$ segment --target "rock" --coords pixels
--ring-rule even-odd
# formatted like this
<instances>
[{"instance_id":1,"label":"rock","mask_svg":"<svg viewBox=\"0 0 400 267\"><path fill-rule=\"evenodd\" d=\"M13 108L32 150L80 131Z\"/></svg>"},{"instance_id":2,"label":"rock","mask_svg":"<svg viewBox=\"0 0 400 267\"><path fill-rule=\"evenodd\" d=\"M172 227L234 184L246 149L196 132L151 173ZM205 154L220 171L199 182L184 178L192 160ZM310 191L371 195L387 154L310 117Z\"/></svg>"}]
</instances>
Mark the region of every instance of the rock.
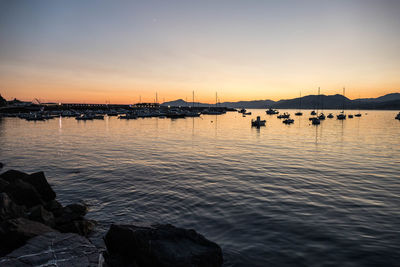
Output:
<instances>
[{"instance_id":1,"label":"rock","mask_svg":"<svg viewBox=\"0 0 400 267\"><path fill-rule=\"evenodd\" d=\"M41 198L39 193L37 191L32 185L19 179L9 183L5 190L12 200L16 202L17 204L25 206L29 208L30 208L36 205L43 204L43 202Z\"/></svg>"},{"instance_id":2,"label":"rock","mask_svg":"<svg viewBox=\"0 0 400 267\"><path fill-rule=\"evenodd\" d=\"M48 182L43 172L39 172L31 174L27 177L25 177L25 182L27 182L34 186L35 188L39 193L42 199L47 202L48 201L53 200L56 198L56 194L51 187Z\"/></svg>"},{"instance_id":3,"label":"rock","mask_svg":"<svg viewBox=\"0 0 400 267\"><path fill-rule=\"evenodd\" d=\"M24 245L27 240L38 235L48 232L57 231L41 223L33 221L23 218L18 218L16 219L10 219L5 221L0 224L0 256L4 255L21 246Z\"/></svg>"},{"instance_id":4,"label":"rock","mask_svg":"<svg viewBox=\"0 0 400 267\"><path fill-rule=\"evenodd\" d=\"M5 192L6 189L9 184L10 183L5 180L0 178L0 192Z\"/></svg>"},{"instance_id":5,"label":"rock","mask_svg":"<svg viewBox=\"0 0 400 267\"><path fill-rule=\"evenodd\" d=\"M86 214L88 210L87 206L84 204L70 204L63 208L62 213L59 217L56 218L56 224L55 228L63 233L68 232L77 233L81 235L86 236L95 228L96 222L91 220L87 220L83 218Z\"/></svg>"},{"instance_id":6,"label":"rock","mask_svg":"<svg viewBox=\"0 0 400 267\"><path fill-rule=\"evenodd\" d=\"M61 225L57 225L55 228L61 232L66 233L76 233L83 236L87 236L92 232L96 225L96 221L83 219L81 220L77 220Z\"/></svg>"},{"instance_id":7,"label":"rock","mask_svg":"<svg viewBox=\"0 0 400 267\"><path fill-rule=\"evenodd\" d=\"M111 226L105 237L105 243L107 248L106 261L110 266L131 266L146 267L150 266L171 267L182 267L187 266L206 267L221 266L223 261L221 248L216 244L208 240L193 230L178 228L168 224L164 225L112 225Z\"/></svg>"},{"instance_id":8,"label":"rock","mask_svg":"<svg viewBox=\"0 0 400 267\"><path fill-rule=\"evenodd\" d=\"M48 202L44 205L45 209L53 213L54 216L57 217L61 216L63 212L63 206L56 200L52 200Z\"/></svg>"},{"instance_id":9,"label":"rock","mask_svg":"<svg viewBox=\"0 0 400 267\"><path fill-rule=\"evenodd\" d=\"M98 264L99 259L101 258L98 249L85 238L81 236L72 233L66 234L54 232L49 232L30 239L27 244L4 257L0 259L0 266L57 266L61 267L78 266L88 266L92 267L103 266Z\"/></svg>"},{"instance_id":10,"label":"rock","mask_svg":"<svg viewBox=\"0 0 400 267\"><path fill-rule=\"evenodd\" d=\"M83 218L86 214L88 210L87 206L83 204L71 204L63 208L62 214L58 217L56 219L56 223L57 225L61 225L69 223L76 220L82 220Z\"/></svg>"},{"instance_id":11,"label":"rock","mask_svg":"<svg viewBox=\"0 0 400 267\"><path fill-rule=\"evenodd\" d=\"M47 181L45 177L43 172L39 172L28 175L28 174L15 170L9 170L0 175L0 179L2 179L12 184L19 182L17 181L22 181L31 185L38 193L41 199L46 202L55 199L56 195Z\"/></svg>"},{"instance_id":12,"label":"rock","mask_svg":"<svg viewBox=\"0 0 400 267\"><path fill-rule=\"evenodd\" d=\"M64 208L64 212L69 213L77 214L78 215L83 217L84 216L85 216L88 211L88 206L87 208L86 204L81 204L75 203L77 204L72 204L68 205Z\"/></svg>"},{"instance_id":13,"label":"rock","mask_svg":"<svg viewBox=\"0 0 400 267\"><path fill-rule=\"evenodd\" d=\"M23 217L25 208L14 203L9 197L6 193L0 193L0 221L6 220L7 219L19 217Z\"/></svg>"},{"instance_id":14,"label":"rock","mask_svg":"<svg viewBox=\"0 0 400 267\"><path fill-rule=\"evenodd\" d=\"M3 163L0 162L0 169L3 168Z\"/></svg>"},{"instance_id":15,"label":"rock","mask_svg":"<svg viewBox=\"0 0 400 267\"><path fill-rule=\"evenodd\" d=\"M39 205L32 208L30 213L29 215L29 219L35 221L42 223L48 226L53 227L55 226L55 220L53 214L49 211L48 211L41 205Z\"/></svg>"},{"instance_id":16,"label":"rock","mask_svg":"<svg viewBox=\"0 0 400 267\"><path fill-rule=\"evenodd\" d=\"M15 170L9 170L5 172L1 174L0 173L0 178L10 183L11 183L17 180L22 180L28 176L28 174Z\"/></svg>"}]
</instances>

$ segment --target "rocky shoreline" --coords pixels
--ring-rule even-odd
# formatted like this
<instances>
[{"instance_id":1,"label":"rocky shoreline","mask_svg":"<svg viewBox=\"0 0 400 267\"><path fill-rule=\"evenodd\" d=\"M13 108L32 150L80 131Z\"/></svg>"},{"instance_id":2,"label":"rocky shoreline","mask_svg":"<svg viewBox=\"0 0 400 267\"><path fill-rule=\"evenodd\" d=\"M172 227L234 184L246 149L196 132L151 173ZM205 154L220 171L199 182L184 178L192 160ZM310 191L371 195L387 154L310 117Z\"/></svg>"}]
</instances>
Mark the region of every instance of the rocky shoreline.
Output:
<instances>
[{"instance_id":1,"label":"rocky shoreline","mask_svg":"<svg viewBox=\"0 0 400 267\"><path fill-rule=\"evenodd\" d=\"M215 243L207 239L193 230L183 229L167 224L125 224L112 224L103 238L106 248L98 248L90 241L89 237L96 227L97 222L84 218L89 208L83 203L78 203L62 206L56 199L56 194L49 184L43 172L28 174L14 170L9 170L0 174L0 266L129 266L135 267L160 266L170 267L177 266L209 266L213 267L221 266L223 261L221 248Z\"/></svg>"}]
</instances>

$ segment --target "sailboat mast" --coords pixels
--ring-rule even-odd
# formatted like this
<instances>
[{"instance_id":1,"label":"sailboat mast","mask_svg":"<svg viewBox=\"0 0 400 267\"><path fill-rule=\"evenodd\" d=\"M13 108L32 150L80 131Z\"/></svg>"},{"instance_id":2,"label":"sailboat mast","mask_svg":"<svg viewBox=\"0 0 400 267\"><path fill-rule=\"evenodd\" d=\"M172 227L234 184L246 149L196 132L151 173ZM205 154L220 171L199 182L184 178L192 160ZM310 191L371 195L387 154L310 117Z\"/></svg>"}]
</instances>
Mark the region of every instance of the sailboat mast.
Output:
<instances>
[{"instance_id":1,"label":"sailboat mast","mask_svg":"<svg viewBox=\"0 0 400 267\"><path fill-rule=\"evenodd\" d=\"M299 104L300 102L299 107L299 111L301 111L301 92L300 90L300 93Z\"/></svg>"},{"instance_id":2,"label":"sailboat mast","mask_svg":"<svg viewBox=\"0 0 400 267\"><path fill-rule=\"evenodd\" d=\"M320 103L320 87L318 87L318 95L317 100L318 98L317 102L318 100L317 105L317 114L316 114L318 117L318 111Z\"/></svg>"},{"instance_id":3,"label":"sailboat mast","mask_svg":"<svg viewBox=\"0 0 400 267\"><path fill-rule=\"evenodd\" d=\"M344 112L345 104L345 87L343 87L343 99L342 112Z\"/></svg>"},{"instance_id":4,"label":"sailboat mast","mask_svg":"<svg viewBox=\"0 0 400 267\"><path fill-rule=\"evenodd\" d=\"M194 89L192 92L192 106L194 109Z\"/></svg>"}]
</instances>

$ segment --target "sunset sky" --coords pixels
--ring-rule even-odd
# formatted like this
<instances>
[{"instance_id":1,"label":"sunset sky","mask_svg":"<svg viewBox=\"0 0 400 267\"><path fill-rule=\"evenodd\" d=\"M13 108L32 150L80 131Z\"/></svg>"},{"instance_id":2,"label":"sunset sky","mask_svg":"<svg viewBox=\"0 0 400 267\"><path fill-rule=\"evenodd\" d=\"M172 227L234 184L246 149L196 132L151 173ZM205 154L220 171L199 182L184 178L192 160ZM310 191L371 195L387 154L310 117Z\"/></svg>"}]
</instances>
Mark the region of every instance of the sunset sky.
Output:
<instances>
[{"instance_id":1,"label":"sunset sky","mask_svg":"<svg viewBox=\"0 0 400 267\"><path fill-rule=\"evenodd\" d=\"M214 102L216 91L221 101L294 98L300 95L316 94L319 85L323 94L343 93L341 87L346 86L346 96L350 98L375 97L394 92L400 92L400 1L339 0L291 1L223 1L108 1L72 0L64 1L0 0L0 92L6 99L17 98L30 101L37 97L42 101L101 103L132 103L142 101L153 102L157 91L159 101L171 101L179 98L191 100L192 91L195 91L196 101Z\"/></svg>"}]
</instances>

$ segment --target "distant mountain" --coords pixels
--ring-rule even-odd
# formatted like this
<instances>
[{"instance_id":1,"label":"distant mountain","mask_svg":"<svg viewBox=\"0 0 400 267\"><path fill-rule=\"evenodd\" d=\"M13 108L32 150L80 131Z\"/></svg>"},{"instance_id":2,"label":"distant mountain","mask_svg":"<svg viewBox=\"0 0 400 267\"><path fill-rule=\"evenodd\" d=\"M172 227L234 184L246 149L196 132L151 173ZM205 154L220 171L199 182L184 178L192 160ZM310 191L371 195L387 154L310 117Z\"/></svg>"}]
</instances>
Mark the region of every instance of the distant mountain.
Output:
<instances>
[{"instance_id":1,"label":"distant mountain","mask_svg":"<svg viewBox=\"0 0 400 267\"><path fill-rule=\"evenodd\" d=\"M392 93L376 98L365 98L355 99L356 101L371 102L382 102L389 101L400 100L400 93Z\"/></svg>"},{"instance_id":2,"label":"distant mountain","mask_svg":"<svg viewBox=\"0 0 400 267\"><path fill-rule=\"evenodd\" d=\"M228 102L218 103L218 106L233 108L266 108L289 109L343 109L343 105L345 109L400 109L400 93L392 93L377 98L357 99L351 100L339 94L333 95L310 95L299 98L281 100L277 101L267 100L256 100L248 101ZM187 102L181 99L163 103L162 106L193 106L192 102ZM194 104L195 107L206 107L215 106L215 104L200 103L196 102Z\"/></svg>"},{"instance_id":3,"label":"distant mountain","mask_svg":"<svg viewBox=\"0 0 400 267\"><path fill-rule=\"evenodd\" d=\"M219 105L224 106L234 108L265 108L276 103L275 101L269 100L255 100L251 101L247 101L231 102L224 102Z\"/></svg>"},{"instance_id":4,"label":"distant mountain","mask_svg":"<svg viewBox=\"0 0 400 267\"><path fill-rule=\"evenodd\" d=\"M162 103L161 105L164 106L178 107L180 106L182 107L193 106L193 103L195 107L206 107L215 106L215 104L202 103L196 102L187 102L182 99L178 99L178 100L171 101ZM222 103L221 106L223 106Z\"/></svg>"}]
</instances>

